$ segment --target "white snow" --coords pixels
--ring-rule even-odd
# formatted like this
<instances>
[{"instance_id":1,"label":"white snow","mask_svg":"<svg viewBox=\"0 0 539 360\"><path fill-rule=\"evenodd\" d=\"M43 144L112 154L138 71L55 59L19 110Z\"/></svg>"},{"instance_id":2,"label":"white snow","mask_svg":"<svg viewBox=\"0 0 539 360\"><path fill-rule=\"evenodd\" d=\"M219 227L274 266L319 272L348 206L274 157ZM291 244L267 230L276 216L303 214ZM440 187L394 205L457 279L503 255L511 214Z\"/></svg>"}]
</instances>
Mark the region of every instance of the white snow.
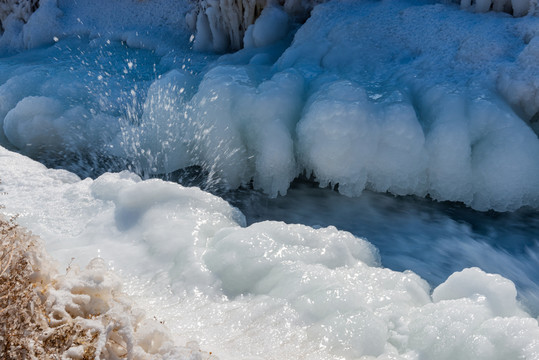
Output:
<instances>
[{"instance_id":1,"label":"white snow","mask_svg":"<svg viewBox=\"0 0 539 360\"><path fill-rule=\"evenodd\" d=\"M412 272L397 272L381 267L376 249L366 241L332 227L318 229L269 221L245 227L243 215L222 200L200 190L158 180L142 181L131 173L106 174L95 180L82 180L64 171L50 170L20 155L0 149L4 211L8 214L20 213L19 222L42 236L49 250L64 266L85 263L98 255L124 278L124 285L146 311L164 320L180 345L192 339L222 359L255 357L271 359L307 357L321 359L351 358L448 359L535 359L539 354L539 325L517 304L515 286L507 279L472 268L453 274L431 294L428 284ZM75 286L99 286L101 280L92 285L98 273L91 268L85 273L68 275L65 284Z\"/></svg>"},{"instance_id":2,"label":"white snow","mask_svg":"<svg viewBox=\"0 0 539 360\"><path fill-rule=\"evenodd\" d=\"M399 195L429 196L438 201L458 201L477 210L511 211L526 206L539 207L538 73L539 23L527 1L492 1L461 2L480 14L463 11L455 4L405 0L369 1L336 0L314 6L319 1L258 2L204 1L196 17L190 2L169 0L140 1L136 0L97 1L43 0L31 17L25 9L3 16L0 43L0 143L43 161L79 162L80 174L102 161L122 161L143 175L163 174L194 165L206 172L211 183L230 188L250 184L272 196L285 195L292 180L300 174L313 175L321 186L336 186L343 195L360 196L365 189ZM201 190L159 180L145 180L127 171L83 179L65 170L54 170L0 147L0 189L4 215L19 214L18 221L43 238L49 252L63 264L86 264L98 256L122 276L125 288L147 311L164 320L181 345L193 339L223 359L341 359L539 359L539 325L519 304L513 282L473 267L455 273L431 292L429 284L411 271L400 272L381 267L383 260L370 242L333 227L319 228L270 221L246 226L244 215L223 200ZM190 48L221 51L244 43L245 49L218 58L193 52ZM303 25L293 21L312 10L310 17ZM490 9L513 12L518 18L497 12L481 13ZM186 21L198 29L192 38Z\"/></svg>"},{"instance_id":3,"label":"white snow","mask_svg":"<svg viewBox=\"0 0 539 360\"><path fill-rule=\"evenodd\" d=\"M185 16L193 5L186 1L162 0L143 1L133 0L120 0L113 3L105 0L99 0L90 2L84 1L60 0L40 0L35 13L30 11L32 1L23 0L19 2L10 1L2 7L7 7L14 2L10 9L4 9L4 16L0 7L0 20L5 33L0 35L0 54L6 50L11 51L38 47L53 44L55 40L70 36L83 35L94 37L108 36L116 40L126 41L130 46L137 47L149 48L163 52L180 43L178 39L185 41L187 26L185 22Z\"/></svg>"}]
</instances>

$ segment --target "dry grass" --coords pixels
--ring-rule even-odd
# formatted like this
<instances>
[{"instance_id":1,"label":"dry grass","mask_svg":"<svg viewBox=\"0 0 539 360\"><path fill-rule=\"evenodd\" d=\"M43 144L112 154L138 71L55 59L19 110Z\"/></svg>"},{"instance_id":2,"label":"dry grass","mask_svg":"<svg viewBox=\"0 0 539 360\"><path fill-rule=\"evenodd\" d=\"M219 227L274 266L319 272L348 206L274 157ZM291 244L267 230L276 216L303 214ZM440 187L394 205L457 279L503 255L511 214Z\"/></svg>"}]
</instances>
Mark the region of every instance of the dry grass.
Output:
<instances>
[{"instance_id":1,"label":"dry grass","mask_svg":"<svg viewBox=\"0 0 539 360\"><path fill-rule=\"evenodd\" d=\"M170 334L163 324L146 318L143 311L132 306L132 302L122 290L120 279L107 268L103 259L94 259L83 269L70 265L64 274L58 273L56 265L44 249L41 239L17 224L15 217L7 218L0 211L0 360L108 359L155 360L163 359L218 360L216 356L200 350L196 342L191 340L186 347L175 345Z\"/></svg>"},{"instance_id":2,"label":"dry grass","mask_svg":"<svg viewBox=\"0 0 539 360\"><path fill-rule=\"evenodd\" d=\"M121 290L121 282L117 276L108 270L102 259L94 259L82 270L75 266L68 268L66 274L59 274L54 263L44 250L41 240L16 224L15 219L6 219L0 214L0 360L51 359L130 359L134 360L161 359L188 359L192 360L217 359L215 355L199 350L198 346L177 346L166 328L157 321L147 319L142 311L132 307L131 301Z\"/></svg>"},{"instance_id":3,"label":"dry grass","mask_svg":"<svg viewBox=\"0 0 539 360\"><path fill-rule=\"evenodd\" d=\"M37 237L33 236L15 223L15 219L0 218L0 314L1 318L0 329L0 359L59 359L70 347L79 345L83 347L83 359L94 359L97 339L97 334L74 323L65 323L56 327L51 327L48 312L45 306L47 289L51 284L51 273L45 273L39 267L43 261L44 252Z\"/></svg>"}]
</instances>

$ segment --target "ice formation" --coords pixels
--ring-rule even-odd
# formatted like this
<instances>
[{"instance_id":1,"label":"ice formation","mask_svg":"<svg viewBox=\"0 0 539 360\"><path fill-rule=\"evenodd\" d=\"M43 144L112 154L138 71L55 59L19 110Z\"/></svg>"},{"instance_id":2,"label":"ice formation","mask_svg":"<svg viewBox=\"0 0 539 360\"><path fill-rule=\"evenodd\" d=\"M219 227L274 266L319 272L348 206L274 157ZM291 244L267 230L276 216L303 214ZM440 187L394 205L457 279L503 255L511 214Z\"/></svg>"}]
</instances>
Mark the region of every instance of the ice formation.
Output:
<instances>
[{"instance_id":1,"label":"ice formation","mask_svg":"<svg viewBox=\"0 0 539 360\"><path fill-rule=\"evenodd\" d=\"M147 47L160 51L164 48L170 48L170 43L176 46L181 42L186 42L187 33L187 27L185 23L185 14L193 7L189 1L161 0L142 1L134 0L121 0L113 2L101 0L91 2L79 2L68 0L12 0L0 2L0 20L3 30L0 34L0 54L30 48L39 47L52 44L59 39L70 36L85 35L95 37L106 35L113 39L124 41L134 47ZM159 42L155 37L155 33L159 33Z\"/></svg>"},{"instance_id":2,"label":"ice formation","mask_svg":"<svg viewBox=\"0 0 539 360\"><path fill-rule=\"evenodd\" d=\"M309 12L317 5L326 1L323 0L199 0L195 10L187 15L187 20L193 30L196 30L195 45L196 50L223 52L229 50L237 50L245 46L253 46L252 33L255 27L264 28L259 30L263 37L264 41L259 41L259 45L272 43L285 37L283 33L288 26L287 14L303 19L307 19ZM491 10L510 13L518 17L536 13L537 4L535 0L460 0L460 6L464 9L470 9L476 12L486 12ZM450 1L438 1L446 3Z\"/></svg>"},{"instance_id":3,"label":"ice formation","mask_svg":"<svg viewBox=\"0 0 539 360\"><path fill-rule=\"evenodd\" d=\"M241 48L245 45L249 47L256 46L265 46L284 38L288 30L290 20L289 15L297 18L306 19L310 10L317 4L326 0L200 0L197 4L197 9L187 15L187 21L196 32L194 45L197 50L222 52L228 50L236 50Z\"/></svg>"},{"instance_id":4,"label":"ice formation","mask_svg":"<svg viewBox=\"0 0 539 360\"><path fill-rule=\"evenodd\" d=\"M108 269L103 259L95 258L83 269L70 265L64 274L58 273L57 265L44 250L41 240L17 225L14 220L6 220L3 216L0 220L0 298L2 321L0 328L0 357L13 359L18 358L109 359L125 358L134 359L214 359L211 354L200 351L195 341L184 347L176 346L167 328L157 321L147 319L143 311L134 307L129 298L122 292L120 279Z\"/></svg>"},{"instance_id":5,"label":"ice formation","mask_svg":"<svg viewBox=\"0 0 539 360\"><path fill-rule=\"evenodd\" d=\"M92 175L84 169L110 170L120 159L143 176L166 175L181 169L199 166L212 182L232 189L245 184L273 196L285 194L291 181L301 173L346 195L359 196L364 189L401 195L428 196L436 200L461 202L478 210L509 211L539 204L539 147L537 119L539 107L537 76L537 17L512 17L499 13L475 14L460 10L456 4L412 1L358 2L343 1L318 2L202 2L196 21L206 24L196 37L194 47L224 49L232 43L245 49L219 57L191 51L184 17L192 8L188 2L121 0L126 13L115 13L107 0L96 3L44 0L17 36L2 35L0 42L30 47L59 41L32 54L48 60L17 65L5 60L0 75L0 142L48 163L80 165L82 175ZM313 9L305 24L295 23L291 14ZM113 16L110 20L99 15L108 8ZM65 68L53 64L59 58L66 59ZM514 0L513 9L524 6Z\"/></svg>"},{"instance_id":6,"label":"ice formation","mask_svg":"<svg viewBox=\"0 0 539 360\"><path fill-rule=\"evenodd\" d=\"M48 275L45 304L51 313L51 327L79 323L80 328L97 334L95 345L104 351L124 351L122 347L114 347L116 342L133 351L143 351L158 359L152 352L169 351L171 344L158 325L142 321L119 291L119 281L103 264L110 260L115 268L134 283L136 295L148 291L154 298L143 307L163 319L180 339L198 339L204 349L210 347L221 359L250 358L280 359L304 357L322 359L352 358L375 359L536 359L539 355L539 325L519 305L513 283L499 276L471 268L455 273L432 291L426 282L410 271L398 272L381 267L377 250L366 241L332 227L315 229L307 226L268 221L245 227L243 215L221 199L196 189L158 180L142 181L133 174L107 174L95 180L82 180L64 171L52 170L14 153L0 148L0 165L3 170L2 188L6 214L21 213L18 221L41 233L51 251L65 266L72 263L65 276L47 271L49 262L39 262L43 278ZM76 266L97 254L103 259L92 261L86 270L77 270ZM75 344L69 354L80 355L85 350Z\"/></svg>"},{"instance_id":7,"label":"ice formation","mask_svg":"<svg viewBox=\"0 0 539 360\"><path fill-rule=\"evenodd\" d=\"M39 0L30 0L26 1L14 0L7 0L0 3L0 34L4 32L9 25L6 25L11 22L18 22L27 23L29 18L35 11L39 6Z\"/></svg>"},{"instance_id":8,"label":"ice formation","mask_svg":"<svg viewBox=\"0 0 539 360\"><path fill-rule=\"evenodd\" d=\"M308 21L298 31L292 44L272 67L265 79L257 82L251 68L264 63L260 54L251 58L247 50L229 58L238 60L244 55L251 65L233 67L219 64L206 74L194 98L192 121L219 138L210 140L231 156L214 163L215 154L201 154L204 163L211 163L222 172L233 187L252 178L255 186L272 195L286 192L286 182L302 171L315 176L322 186L338 184L340 193L358 196L364 188L401 195L407 194L428 195L439 200L459 201L478 209L512 210L527 205L536 206L539 196L539 164L535 159L539 151L539 144L531 119L536 112L535 85L536 64L533 60L534 40L513 38L502 28L507 18L487 15L479 25L474 17L442 5L420 6L392 3L352 3L331 2L316 7ZM281 174L260 168L258 159L273 159L283 165ZM259 141L252 125L259 122L264 130L266 140ZM266 98L264 88L275 87L282 96ZM532 39L533 24L528 28L523 21L521 31ZM283 86L274 80L282 77L283 73L293 87ZM452 21L433 25L442 13ZM217 119L227 131L220 131L214 126ZM519 54L517 62L506 61L512 54ZM270 173L273 182L260 183ZM270 148L263 145L268 138L274 142ZM498 42L487 41L495 32ZM294 143L294 154L289 149L290 138ZM265 107L252 99L258 99L271 106ZM515 76L506 75L509 68ZM421 18L431 19L427 25Z\"/></svg>"},{"instance_id":9,"label":"ice formation","mask_svg":"<svg viewBox=\"0 0 539 360\"><path fill-rule=\"evenodd\" d=\"M490 10L501 12L502 11L510 13L517 17L535 13L537 10L537 2L533 0L464 0L460 0L460 4L462 8L468 9L470 8L477 12L486 12Z\"/></svg>"},{"instance_id":10,"label":"ice formation","mask_svg":"<svg viewBox=\"0 0 539 360\"><path fill-rule=\"evenodd\" d=\"M153 358L210 356L190 341L188 348L175 346L195 339L224 359L343 358L378 359L539 359L539 326L518 301L514 283L474 267L453 273L435 289L413 272L385 269L376 248L368 241L332 227L313 227L269 221L246 226L244 214L223 200L201 190L158 179L144 180L133 172L107 173L109 164L120 164L147 176L174 174L175 170L197 167L212 181L229 189L248 184L273 196L286 193L291 181L300 174L311 175L323 186L333 186L346 195L360 195L363 189L461 202L476 209L512 210L525 206L539 207L538 82L537 17L513 17L500 13L476 14L459 10L458 5L431 1L202 1L196 13L191 2L172 0L98 0L94 1L42 0L31 16L19 2L3 2L0 71L0 143L55 166L73 166L81 175L101 175L83 179L68 171L51 169L0 146L2 214L19 215L18 222L43 237L49 252L69 269L64 276L55 271L35 240L18 233L32 244L22 273L29 275L13 285L42 306L43 316L36 319L51 331L35 333L39 341L73 327L75 340L63 347L64 356L79 357L98 353L104 358L127 355ZM480 13L491 8L521 15L535 12L534 2L475 1L461 4ZM120 284L148 312L165 321L175 337L154 322L144 320L121 292ZM191 51L185 15L197 30L193 47L206 50L244 49L220 57ZM19 281L5 270L13 243L2 244L1 275ZM308 20L296 22L295 16L312 11Z\"/></svg>"},{"instance_id":11,"label":"ice formation","mask_svg":"<svg viewBox=\"0 0 539 360\"><path fill-rule=\"evenodd\" d=\"M25 0L23 1L8 1L0 3L0 21L2 29L0 40L0 54L6 51L16 49L37 47L52 42L53 38L53 34L59 33L60 29L57 22L62 13L58 8L56 0Z\"/></svg>"}]
</instances>

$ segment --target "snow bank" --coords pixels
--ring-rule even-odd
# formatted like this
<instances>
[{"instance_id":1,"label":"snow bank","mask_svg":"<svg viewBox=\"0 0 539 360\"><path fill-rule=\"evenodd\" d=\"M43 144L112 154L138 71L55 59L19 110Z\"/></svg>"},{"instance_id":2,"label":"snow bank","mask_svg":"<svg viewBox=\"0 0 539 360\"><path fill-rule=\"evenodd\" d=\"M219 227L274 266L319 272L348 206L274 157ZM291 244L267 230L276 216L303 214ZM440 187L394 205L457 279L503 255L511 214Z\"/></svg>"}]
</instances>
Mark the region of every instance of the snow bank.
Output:
<instances>
[{"instance_id":1,"label":"snow bank","mask_svg":"<svg viewBox=\"0 0 539 360\"><path fill-rule=\"evenodd\" d=\"M55 264L42 247L41 240L15 224L15 220L7 221L2 216L0 220L1 238L0 262L1 266L0 298L3 323L0 333L2 344L0 355L4 358L17 358L23 355L32 358L62 357L68 359L111 359L127 357L133 359L191 359L195 357L209 359L214 357L199 350L194 341L187 347L175 346L168 330L156 321L147 319L142 310L134 308L129 298L122 292L120 279L108 269L103 259L95 258L82 270L75 266L68 266L65 275L59 274Z\"/></svg>"},{"instance_id":2,"label":"snow bank","mask_svg":"<svg viewBox=\"0 0 539 360\"><path fill-rule=\"evenodd\" d=\"M49 45L62 38L77 35L86 35L124 41L132 47L145 47L160 51L170 48L172 44L177 45L185 41L188 36L185 21L185 14L192 9L192 4L186 1L162 0L143 1L131 0L121 0L113 2L102 0L90 2L81 2L66 0L27 0L23 1L8 1L0 4L0 26L3 30L0 34L0 53Z\"/></svg>"},{"instance_id":3,"label":"snow bank","mask_svg":"<svg viewBox=\"0 0 539 360\"><path fill-rule=\"evenodd\" d=\"M0 149L4 213L20 213L19 222L42 234L53 255L70 268L65 276L54 275L57 282L47 288L50 300L46 303L56 315L50 318L57 323L79 322L114 341L124 341L127 348L137 349L137 344L150 353L148 339L164 334L139 319L127 301L118 299L119 280L103 265L107 262L127 280L127 287L145 309L165 320L180 344L194 339L222 358L296 358L301 356L325 359L345 358L454 359L536 359L539 354L539 327L537 321L524 312L517 301L515 287L509 280L472 268L452 275L432 292L427 283L412 272L398 272L380 267L380 258L375 248L366 241L332 227L316 229L301 225L289 225L278 222L264 222L245 227L242 214L220 199L200 190L158 180L143 181L131 173L106 174L96 180L82 180L64 171L50 170L17 154ZM109 314L115 325L112 332L96 318L86 320L82 314ZM77 270L77 264L97 255L103 259L91 262L87 270ZM154 346L173 346L167 341L153 341Z\"/></svg>"}]
</instances>

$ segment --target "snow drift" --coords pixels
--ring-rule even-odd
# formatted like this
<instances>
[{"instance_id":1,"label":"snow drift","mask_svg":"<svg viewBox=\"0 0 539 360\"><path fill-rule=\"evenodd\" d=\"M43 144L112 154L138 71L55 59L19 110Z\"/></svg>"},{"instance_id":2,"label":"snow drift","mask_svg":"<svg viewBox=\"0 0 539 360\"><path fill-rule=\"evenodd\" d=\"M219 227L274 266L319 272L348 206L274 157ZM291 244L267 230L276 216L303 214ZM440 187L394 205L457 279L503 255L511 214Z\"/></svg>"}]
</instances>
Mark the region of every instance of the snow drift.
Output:
<instances>
[{"instance_id":1,"label":"snow drift","mask_svg":"<svg viewBox=\"0 0 539 360\"><path fill-rule=\"evenodd\" d=\"M50 326L76 323L110 342L96 342L105 353L122 350L121 344L135 352L144 350L152 358L167 357L167 351L199 351L193 348L173 347L159 325L141 321L127 299L121 299L118 279L103 265L108 262L124 277L128 290L142 308L162 319L175 335L174 341L198 340L203 348L211 348L221 359L257 357L271 359L310 357L320 359L352 358L445 359L536 359L539 354L539 327L536 319L530 317L519 304L514 284L500 276L472 268L455 273L432 291L426 282L410 271L398 272L381 267L377 250L367 241L332 227L315 229L307 226L268 221L245 227L243 215L221 199L199 190L157 180L143 181L131 173L107 174L95 180L82 180L64 171L48 169L20 155L0 149L0 165L3 170L2 188L6 213L20 213L19 222L42 234L52 254L71 270L61 276L48 271L49 262L42 260L43 254L32 250L25 256L37 256L32 266L41 272L40 279L48 276L56 280L45 287L46 303L52 313ZM76 270L76 265L100 255L86 270ZM74 344L70 354L80 354L84 349ZM106 318L112 321L109 325L102 323Z\"/></svg>"}]
</instances>

